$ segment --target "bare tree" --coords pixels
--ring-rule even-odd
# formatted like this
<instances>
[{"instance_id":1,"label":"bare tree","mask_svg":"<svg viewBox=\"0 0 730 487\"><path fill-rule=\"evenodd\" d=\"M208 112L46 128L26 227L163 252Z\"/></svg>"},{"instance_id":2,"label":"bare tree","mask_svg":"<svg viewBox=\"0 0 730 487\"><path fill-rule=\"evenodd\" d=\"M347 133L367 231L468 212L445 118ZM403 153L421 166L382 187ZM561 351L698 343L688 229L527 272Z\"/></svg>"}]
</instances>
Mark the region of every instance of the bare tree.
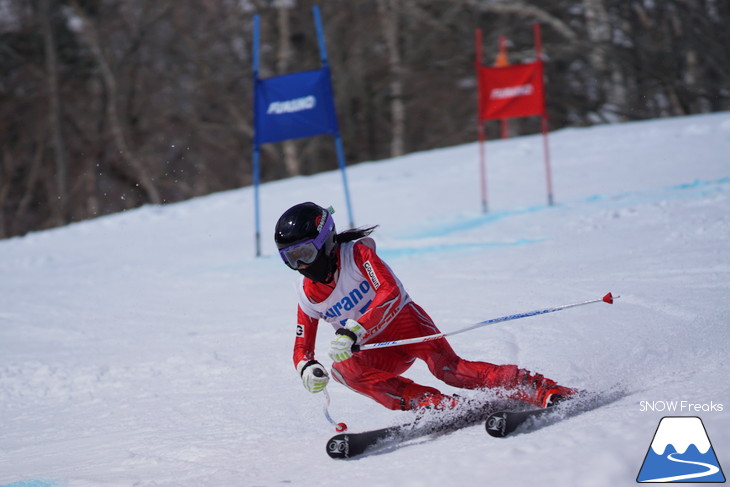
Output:
<instances>
[{"instance_id":1,"label":"bare tree","mask_svg":"<svg viewBox=\"0 0 730 487\"><path fill-rule=\"evenodd\" d=\"M565 39L570 41L574 41L579 37L573 28L555 15L551 14L549 10L533 4L520 1L498 0L484 1L486 0L464 0L467 4L480 11L489 12L500 15L517 15L547 24L557 32Z\"/></svg>"},{"instance_id":2,"label":"bare tree","mask_svg":"<svg viewBox=\"0 0 730 487\"><path fill-rule=\"evenodd\" d=\"M402 64L398 39L399 29L398 23L400 15L400 8L395 0L377 0L379 15L388 55L388 64L390 72L389 94L390 102L391 124L390 157L396 157L404 154L405 140L404 142L406 113L403 99L404 93L404 85L403 76L404 68Z\"/></svg>"},{"instance_id":3,"label":"bare tree","mask_svg":"<svg viewBox=\"0 0 730 487\"><path fill-rule=\"evenodd\" d=\"M510 62L528 62L533 58L532 23L541 22L546 59L547 103L552 128L730 109L730 2L719 0L516 0L327 0L204 0L2 0L3 15L0 19L0 238L150 203L171 202L251 183L251 157L253 136L251 50L253 15L260 14L262 23L262 77L315 69L320 65L311 8L319 2L324 24L336 106L348 164L475 140L474 29L483 28L486 60L494 58L499 34L511 39ZM336 153L330 137L324 136L262 146L262 181L337 168ZM533 117L511 121L510 130L515 135L539 131L539 121Z\"/></svg>"},{"instance_id":4,"label":"bare tree","mask_svg":"<svg viewBox=\"0 0 730 487\"><path fill-rule=\"evenodd\" d=\"M291 39L290 18L292 9L295 5L293 0L278 0L275 2L277 14L278 40L277 59L277 70L280 75L288 74L292 51L291 44ZM282 142L284 158L284 163L288 173L291 177L301 174L297 153L297 148L294 141L289 140Z\"/></svg>"},{"instance_id":5,"label":"bare tree","mask_svg":"<svg viewBox=\"0 0 730 487\"><path fill-rule=\"evenodd\" d=\"M162 204L162 199L158 190L143 163L138 158L128 143L118 111L119 97L116 78L103 51L96 27L77 2L73 2L74 13L81 19L82 23L80 31L82 39L89 47L97 63L108 96L107 107L107 114L112 134L120 156L131 169L152 204Z\"/></svg>"}]
</instances>

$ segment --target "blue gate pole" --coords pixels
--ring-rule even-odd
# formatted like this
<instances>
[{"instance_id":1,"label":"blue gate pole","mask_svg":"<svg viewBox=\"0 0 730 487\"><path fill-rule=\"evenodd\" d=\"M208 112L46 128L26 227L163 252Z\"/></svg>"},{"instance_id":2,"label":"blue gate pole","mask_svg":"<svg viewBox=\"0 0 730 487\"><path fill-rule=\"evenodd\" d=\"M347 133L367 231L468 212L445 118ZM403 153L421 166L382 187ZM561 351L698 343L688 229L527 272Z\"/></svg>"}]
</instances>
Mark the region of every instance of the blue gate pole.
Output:
<instances>
[{"instance_id":1,"label":"blue gate pole","mask_svg":"<svg viewBox=\"0 0 730 487\"><path fill-rule=\"evenodd\" d=\"M347 178L344 151L336 115L335 113L335 131L334 135L339 167L341 171L348 213L350 227L354 229L354 221ZM327 69L328 76L331 77L328 65L324 34L318 5L314 5L312 9L315 23L322 66ZM334 104L334 93L331 94Z\"/></svg>"},{"instance_id":2,"label":"blue gate pole","mask_svg":"<svg viewBox=\"0 0 730 487\"><path fill-rule=\"evenodd\" d=\"M258 111L257 108L258 100L257 91L257 85L259 66L259 48L260 20L257 14L254 18L254 28L253 33L254 37L253 48L253 63L254 107L254 129L253 158L252 162L253 168L254 198L255 239L256 257L261 256L261 242L260 219L259 196L260 172L260 150L259 146L256 120Z\"/></svg>"}]
</instances>

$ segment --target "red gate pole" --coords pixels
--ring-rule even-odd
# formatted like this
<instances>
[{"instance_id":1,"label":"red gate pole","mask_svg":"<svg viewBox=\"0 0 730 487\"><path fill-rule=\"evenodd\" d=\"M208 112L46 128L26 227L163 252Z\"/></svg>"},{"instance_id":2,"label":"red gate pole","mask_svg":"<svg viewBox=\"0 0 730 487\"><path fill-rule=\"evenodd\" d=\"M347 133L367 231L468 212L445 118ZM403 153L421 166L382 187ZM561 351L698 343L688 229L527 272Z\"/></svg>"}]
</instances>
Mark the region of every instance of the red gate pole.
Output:
<instances>
[{"instance_id":1,"label":"red gate pole","mask_svg":"<svg viewBox=\"0 0 730 487\"><path fill-rule=\"evenodd\" d=\"M545 107L543 104L543 111L541 115L541 127L543 138L544 159L545 163L548 204L550 206L554 205L553 193L553 189L551 169L549 148L548 139L548 121ZM541 37L540 26L536 21L533 26L537 62L542 62ZM544 71L543 73L543 83L544 81ZM543 101L545 96L543 91Z\"/></svg>"},{"instance_id":2,"label":"red gate pole","mask_svg":"<svg viewBox=\"0 0 730 487\"><path fill-rule=\"evenodd\" d=\"M486 155L485 142L486 136L485 131L484 122L481 118L482 98L481 79L480 72L482 57L482 29L476 29L475 38L476 47L475 50L476 55L475 64L477 83L477 124L479 152L480 181L482 212L488 213L487 190L486 167Z\"/></svg>"}]
</instances>

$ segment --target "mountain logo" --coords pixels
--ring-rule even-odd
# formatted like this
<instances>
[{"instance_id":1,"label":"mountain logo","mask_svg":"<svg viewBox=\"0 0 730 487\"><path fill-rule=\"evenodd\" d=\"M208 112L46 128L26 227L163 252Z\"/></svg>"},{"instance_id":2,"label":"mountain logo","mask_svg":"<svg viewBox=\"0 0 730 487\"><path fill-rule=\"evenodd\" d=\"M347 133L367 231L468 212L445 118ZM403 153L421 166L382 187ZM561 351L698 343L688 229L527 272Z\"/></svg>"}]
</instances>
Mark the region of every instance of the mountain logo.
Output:
<instances>
[{"instance_id":1,"label":"mountain logo","mask_svg":"<svg viewBox=\"0 0 730 487\"><path fill-rule=\"evenodd\" d=\"M687 482L722 483L726 481L703 423L699 417L665 417L661 419L636 480L638 483Z\"/></svg>"}]
</instances>

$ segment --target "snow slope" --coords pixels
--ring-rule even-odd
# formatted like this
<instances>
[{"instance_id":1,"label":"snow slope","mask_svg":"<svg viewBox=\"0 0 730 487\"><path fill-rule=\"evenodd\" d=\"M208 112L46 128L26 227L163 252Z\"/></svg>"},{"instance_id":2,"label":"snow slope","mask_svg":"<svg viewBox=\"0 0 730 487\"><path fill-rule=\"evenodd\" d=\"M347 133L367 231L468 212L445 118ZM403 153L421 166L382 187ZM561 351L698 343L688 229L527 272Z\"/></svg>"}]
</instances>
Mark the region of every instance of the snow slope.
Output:
<instances>
[{"instance_id":1,"label":"snow slope","mask_svg":"<svg viewBox=\"0 0 730 487\"><path fill-rule=\"evenodd\" d=\"M357 225L380 224L375 236L381 252L414 297L447 332L492 317L596 298L609 291L622 296L612 307L602 303L496 325L453 337L450 343L463 358L521 365L574 387L598 390L621 384L627 395L607 406L533 432L497 441L475 427L355 461L337 462L326 456L323 445L334 432L322 413L322 397L305 392L290 362L295 320L295 275L280 262L271 238L277 216L294 203L309 200L336 206L338 229L348 225L339 172L268 183L261 189L264 257L254 258L252 193L250 187L164 207L149 207L0 242L0 486L398 486L491 485L632 486L661 417L669 415L701 416L721 465L730 466L730 394L728 356L730 304L730 112L710 115L558 131L551 135L556 205L546 206L541 138L532 136L488 143L490 214L480 213L476 144L447 148L352 167L348 172ZM354 431L403 421L410 413L390 411L334 383L330 413ZM451 393L418 363L406 375ZM319 326L318 355L324 363L331 327ZM658 411L671 400L679 404L677 411Z\"/></svg>"}]
</instances>

